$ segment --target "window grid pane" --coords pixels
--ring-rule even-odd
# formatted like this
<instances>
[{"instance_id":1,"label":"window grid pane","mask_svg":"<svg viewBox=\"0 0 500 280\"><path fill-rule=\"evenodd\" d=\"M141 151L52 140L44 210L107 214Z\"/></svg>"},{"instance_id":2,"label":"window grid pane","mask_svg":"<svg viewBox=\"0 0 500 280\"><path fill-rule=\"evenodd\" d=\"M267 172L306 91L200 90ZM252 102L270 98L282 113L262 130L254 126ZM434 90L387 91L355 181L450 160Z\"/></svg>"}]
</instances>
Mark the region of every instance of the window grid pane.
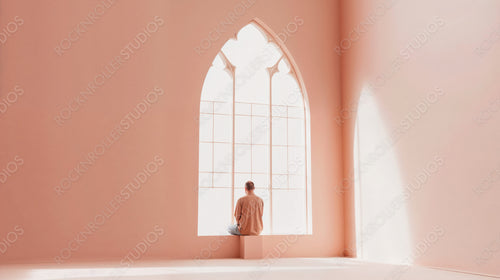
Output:
<instances>
[{"instance_id":1,"label":"window grid pane","mask_svg":"<svg viewBox=\"0 0 500 280\"><path fill-rule=\"evenodd\" d=\"M278 53L272 62L261 62L254 64L239 64L235 59L243 58L251 61L250 56L241 56L233 45L225 45L214 61L211 79L207 76L210 86L220 86L216 79L222 77L226 78L223 88L227 98L213 98L209 95L200 102L200 128L199 143L200 147L199 184L200 194L199 211L206 207L211 207L221 215L230 204L225 205L228 193L232 200L232 216L237 199L244 194L244 181L253 180L257 188L256 193L265 200L264 227L264 234L308 233L308 187L307 183L305 105L297 77L290 72L291 66L277 46ZM201 200L202 195L215 199L219 205L215 206L205 199ZM207 221L199 221L199 226L205 227ZM247 46L244 50L253 50ZM223 224L219 218L219 227ZM277 194L273 197L273 189ZM223 189L229 192L223 194ZM273 211L273 205L278 207ZM201 190L213 190L208 192Z\"/></svg>"},{"instance_id":2,"label":"window grid pane","mask_svg":"<svg viewBox=\"0 0 500 280\"><path fill-rule=\"evenodd\" d=\"M235 119L227 104L233 103L217 101L203 101L203 110L200 114L200 148L211 154L210 156L211 164L202 170L200 163L199 189L243 189L246 180L253 180L257 188L263 192L277 190L294 192L306 189L305 172L305 154L296 152L305 149L303 140L293 136L305 136L302 130L303 118L298 115L301 109L296 106L266 104L250 102L236 102L237 108L234 113ZM235 170L231 169L229 164L232 159L228 146L232 145L235 140ZM241 191L235 191L235 202L242 195ZM267 207L272 208L274 198L267 200ZM290 132L290 123L293 119L295 131ZM283 229L277 228L270 234L283 232ZM232 131L233 121L236 131L233 140ZM266 165L269 158L273 162L273 166ZM275 208L277 212L269 215L275 216L281 211ZM267 121L272 128L272 133L266 125ZM280 227L280 225L273 221L273 225ZM272 114L266 116L266 110ZM294 137L291 144L290 137ZM235 177L232 182L232 173ZM205 126L201 125L202 119ZM203 128L203 137L201 134Z\"/></svg>"}]
</instances>

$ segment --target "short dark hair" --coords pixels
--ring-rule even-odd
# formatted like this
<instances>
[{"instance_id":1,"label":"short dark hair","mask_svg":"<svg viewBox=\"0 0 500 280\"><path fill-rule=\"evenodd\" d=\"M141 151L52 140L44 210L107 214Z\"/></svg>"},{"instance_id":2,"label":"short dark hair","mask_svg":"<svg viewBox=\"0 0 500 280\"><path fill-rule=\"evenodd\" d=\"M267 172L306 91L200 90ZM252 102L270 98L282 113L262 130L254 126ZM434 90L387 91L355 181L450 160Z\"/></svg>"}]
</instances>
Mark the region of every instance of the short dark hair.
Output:
<instances>
[{"instance_id":1,"label":"short dark hair","mask_svg":"<svg viewBox=\"0 0 500 280\"><path fill-rule=\"evenodd\" d=\"M247 181L245 184L245 188L249 191L254 190L255 188L254 183L251 181Z\"/></svg>"}]
</instances>

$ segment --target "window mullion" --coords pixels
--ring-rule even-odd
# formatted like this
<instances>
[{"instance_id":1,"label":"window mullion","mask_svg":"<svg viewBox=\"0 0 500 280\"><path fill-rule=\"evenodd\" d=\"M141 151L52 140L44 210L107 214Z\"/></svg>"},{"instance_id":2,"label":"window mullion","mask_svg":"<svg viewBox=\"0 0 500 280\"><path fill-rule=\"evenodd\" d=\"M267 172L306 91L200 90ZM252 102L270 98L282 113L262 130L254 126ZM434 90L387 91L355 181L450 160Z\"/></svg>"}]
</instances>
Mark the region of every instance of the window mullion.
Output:
<instances>
[{"instance_id":1,"label":"window mullion","mask_svg":"<svg viewBox=\"0 0 500 280\"><path fill-rule=\"evenodd\" d=\"M232 72L233 83L232 102L232 165L231 174L232 178L231 195L232 199L231 200L231 220L233 224L234 222L234 210L235 198L234 200L235 192L235 177L234 173L235 169L235 91L236 87L235 68L231 66Z\"/></svg>"},{"instance_id":2,"label":"window mullion","mask_svg":"<svg viewBox=\"0 0 500 280\"><path fill-rule=\"evenodd\" d=\"M232 78L232 157L231 178L232 182L231 191L231 220L230 218L231 223L234 223L234 207L235 201L234 197L235 193L235 178L234 174L235 166L235 112L235 96L236 86L235 67L227 58L225 54L221 51L219 54L225 64L226 69L230 74Z\"/></svg>"},{"instance_id":3,"label":"window mullion","mask_svg":"<svg viewBox=\"0 0 500 280\"><path fill-rule=\"evenodd\" d=\"M272 166L273 163L272 158L273 149L272 136L272 116L273 118L272 111L272 78L274 73L270 71L269 70L270 75L269 76L270 81L269 82L269 159L270 157L269 164L269 194L270 200L269 198L270 212L270 232L272 235L273 231L273 223L272 192L273 186L272 181L273 177Z\"/></svg>"}]
</instances>

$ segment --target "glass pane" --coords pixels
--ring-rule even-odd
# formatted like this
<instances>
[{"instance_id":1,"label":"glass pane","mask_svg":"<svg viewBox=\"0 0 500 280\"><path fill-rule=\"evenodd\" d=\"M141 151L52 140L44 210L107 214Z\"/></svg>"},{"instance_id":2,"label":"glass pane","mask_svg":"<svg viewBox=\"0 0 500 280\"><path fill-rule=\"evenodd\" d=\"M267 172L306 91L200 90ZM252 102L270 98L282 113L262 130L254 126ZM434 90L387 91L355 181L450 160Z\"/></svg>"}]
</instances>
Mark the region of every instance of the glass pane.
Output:
<instances>
[{"instance_id":1,"label":"glass pane","mask_svg":"<svg viewBox=\"0 0 500 280\"><path fill-rule=\"evenodd\" d=\"M272 173L275 174L287 174L288 165L287 156L288 158L287 151L287 147L279 147L273 146L272 151Z\"/></svg>"},{"instance_id":2,"label":"glass pane","mask_svg":"<svg viewBox=\"0 0 500 280\"><path fill-rule=\"evenodd\" d=\"M254 173L258 172L263 173L269 173L269 163L270 157L269 150L269 146L255 146L255 144L252 148L252 172Z\"/></svg>"},{"instance_id":3,"label":"glass pane","mask_svg":"<svg viewBox=\"0 0 500 280\"><path fill-rule=\"evenodd\" d=\"M213 184L214 187L232 187L232 174L230 173L214 173L213 176L214 183Z\"/></svg>"},{"instance_id":4,"label":"glass pane","mask_svg":"<svg viewBox=\"0 0 500 280\"><path fill-rule=\"evenodd\" d=\"M232 102L233 89L232 82L232 76L226 71L212 66L209 70L206 77L204 82L202 91L201 100L210 101L221 101Z\"/></svg>"},{"instance_id":5,"label":"glass pane","mask_svg":"<svg viewBox=\"0 0 500 280\"><path fill-rule=\"evenodd\" d=\"M252 131L251 128L251 117L249 116L235 116L235 143L246 143L250 144Z\"/></svg>"},{"instance_id":6,"label":"glass pane","mask_svg":"<svg viewBox=\"0 0 500 280\"><path fill-rule=\"evenodd\" d=\"M209 142L213 141L213 116L209 114L200 114L200 131L199 129L200 137L200 141L209 141Z\"/></svg>"},{"instance_id":7,"label":"glass pane","mask_svg":"<svg viewBox=\"0 0 500 280\"><path fill-rule=\"evenodd\" d=\"M231 62L233 64L240 67L245 66L250 66L263 68L273 66L278 60L282 56L282 52L276 44L269 42L267 36L253 24L249 24L240 30L237 35L238 40L228 40L222 48L223 51Z\"/></svg>"},{"instance_id":8,"label":"glass pane","mask_svg":"<svg viewBox=\"0 0 500 280\"><path fill-rule=\"evenodd\" d=\"M214 143L214 171L217 172L232 172L232 144L228 144Z\"/></svg>"},{"instance_id":9,"label":"glass pane","mask_svg":"<svg viewBox=\"0 0 500 280\"><path fill-rule=\"evenodd\" d=\"M252 143L255 144L269 144L269 133L270 131L269 118L265 117L252 117Z\"/></svg>"},{"instance_id":10,"label":"glass pane","mask_svg":"<svg viewBox=\"0 0 500 280\"><path fill-rule=\"evenodd\" d=\"M254 183L256 189L268 189L269 187L269 174L252 174L252 178L251 179Z\"/></svg>"},{"instance_id":11,"label":"glass pane","mask_svg":"<svg viewBox=\"0 0 500 280\"><path fill-rule=\"evenodd\" d=\"M273 118L272 137L273 145L287 145L287 135L288 137L287 130L287 118L275 117Z\"/></svg>"},{"instance_id":12,"label":"glass pane","mask_svg":"<svg viewBox=\"0 0 500 280\"><path fill-rule=\"evenodd\" d=\"M214 118L214 142L227 142L231 143L232 141L232 128L233 126L232 121L232 117L230 116L215 115Z\"/></svg>"},{"instance_id":13,"label":"glass pane","mask_svg":"<svg viewBox=\"0 0 500 280\"><path fill-rule=\"evenodd\" d=\"M305 157L305 152L304 147L289 147L288 150L288 172L289 174L298 175L304 175L305 173L306 162Z\"/></svg>"},{"instance_id":14,"label":"glass pane","mask_svg":"<svg viewBox=\"0 0 500 280\"><path fill-rule=\"evenodd\" d=\"M245 103L238 103L238 101L235 105L235 114L247 115L251 115L251 104Z\"/></svg>"},{"instance_id":15,"label":"glass pane","mask_svg":"<svg viewBox=\"0 0 500 280\"><path fill-rule=\"evenodd\" d=\"M265 189L257 189L256 187L255 194L258 196L262 199L264 203L263 224L263 232L260 234L270 234L270 194L269 190Z\"/></svg>"},{"instance_id":16,"label":"glass pane","mask_svg":"<svg viewBox=\"0 0 500 280\"><path fill-rule=\"evenodd\" d=\"M222 58L220 53L218 54L217 54L212 63L213 66L218 69L222 69L226 68L226 64Z\"/></svg>"},{"instance_id":17,"label":"glass pane","mask_svg":"<svg viewBox=\"0 0 500 280\"><path fill-rule=\"evenodd\" d=\"M303 107L303 99L301 91L299 86L296 80L293 76L289 74L285 74L278 72L273 77L272 105L283 105Z\"/></svg>"},{"instance_id":18,"label":"glass pane","mask_svg":"<svg viewBox=\"0 0 500 280\"><path fill-rule=\"evenodd\" d=\"M288 110L288 117L294 118L298 118L303 119L304 117L304 108L302 107L297 107L293 106L295 107L289 107Z\"/></svg>"},{"instance_id":19,"label":"glass pane","mask_svg":"<svg viewBox=\"0 0 500 280\"><path fill-rule=\"evenodd\" d=\"M252 115L257 116L269 116L269 109L270 111L269 105L253 104L252 105Z\"/></svg>"},{"instance_id":20,"label":"glass pane","mask_svg":"<svg viewBox=\"0 0 500 280\"><path fill-rule=\"evenodd\" d=\"M230 188L226 189L204 188L199 189L198 208L198 235L223 235L227 234L227 228L230 224L232 215L231 210L231 198L232 192Z\"/></svg>"},{"instance_id":21,"label":"glass pane","mask_svg":"<svg viewBox=\"0 0 500 280\"><path fill-rule=\"evenodd\" d=\"M212 143L200 143L199 146L199 171L202 172L211 172L212 170Z\"/></svg>"},{"instance_id":22,"label":"glass pane","mask_svg":"<svg viewBox=\"0 0 500 280\"><path fill-rule=\"evenodd\" d=\"M306 199L304 190L274 190L272 199L273 207L273 234L289 234L293 233L297 234L302 233L306 233Z\"/></svg>"},{"instance_id":23,"label":"glass pane","mask_svg":"<svg viewBox=\"0 0 500 280\"><path fill-rule=\"evenodd\" d=\"M235 173L235 194L238 190L238 192L242 192L243 196L245 192L244 191L245 183L250 180L252 179L251 174L249 173Z\"/></svg>"},{"instance_id":24,"label":"glass pane","mask_svg":"<svg viewBox=\"0 0 500 280\"><path fill-rule=\"evenodd\" d=\"M287 106L281 105L273 105L272 114L274 118L275 116L282 117L287 117L288 115L287 110Z\"/></svg>"},{"instance_id":25,"label":"glass pane","mask_svg":"<svg viewBox=\"0 0 500 280\"><path fill-rule=\"evenodd\" d=\"M227 114L231 116L233 107L232 109L233 104L230 102L214 102L214 113L221 114Z\"/></svg>"},{"instance_id":26,"label":"glass pane","mask_svg":"<svg viewBox=\"0 0 500 280\"><path fill-rule=\"evenodd\" d=\"M199 175L199 186L202 187L211 187L212 185L212 173L204 173L200 172Z\"/></svg>"},{"instance_id":27,"label":"glass pane","mask_svg":"<svg viewBox=\"0 0 500 280\"><path fill-rule=\"evenodd\" d=\"M287 85L287 105L291 106L302 107L303 107L303 96L301 90L297 81L294 76L290 75L291 74L286 74L284 77L284 81Z\"/></svg>"},{"instance_id":28,"label":"glass pane","mask_svg":"<svg viewBox=\"0 0 500 280\"><path fill-rule=\"evenodd\" d=\"M287 188L288 186L288 175L274 175L273 173L272 180L272 185L273 189L276 188Z\"/></svg>"},{"instance_id":29,"label":"glass pane","mask_svg":"<svg viewBox=\"0 0 500 280\"><path fill-rule=\"evenodd\" d=\"M267 70L261 66L257 66L263 68L253 68L245 70L246 69L236 68L236 87L235 98L237 102L258 103L269 104L269 74Z\"/></svg>"},{"instance_id":30,"label":"glass pane","mask_svg":"<svg viewBox=\"0 0 500 280\"><path fill-rule=\"evenodd\" d=\"M287 59L285 57L280 60L278 67L279 72L286 74L290 72L291 68L291 67Z\"/></svg>"},{"instance_id":31,"label":"glass pane","mask_svg":"<svg viewBox=\"0 0 500 280\"><path fill-rule=\"evenodd\" d=\"M201 101L200 104L200 113L213 113L213 106L212 102Z\"/></svg>"},{"instance_id":32,"label":"glass pane","mask_svg":"<svg viewBox=\"0 0 500 280\"><path fill-rule=\"evenodd\" d=\"M299 119L288 119L288 144L291 145L304 145L305 143L305 136L304 121Z\"/></svg>"},{"instance_id":33,"label":"glass pane","mask_svg":"<svg viewBox=\"0 0 500 280\"><path fill-rule=\"evenodd\" d=\"M296 188L305 189L305 176L303 175L290 175L289 178L290 181L289 186L291 188Z\"/></svg>"},{"instance_id":34,"label":"glass pane","mask_svg":"<svg viewBox=\"0 0 500 280\"><path fill-rule=\"evenodd\" d=\"M251 146L249 145L235 144L235 172L251 172L251 164L252 160L251 155Z\"/></svg>"},{"instance_id":35,"label":"glass pane","mask_svg":"<svg viewBox=\"0 0 500 280\"><path fill-rule=\"evenodd\" d=\"M273 42L269 42L266 47L261 53L261 57L266 57L266 67L270 67L274 66L283 55L283 54L280 48Z\"/></svg>"},{"instance_id":36,"label":"glass pane","mask_svg":"<svg viewBox=\"0 0 500 280\"><path fill-rule=\"evenodd\" d=\"M261 31L253 25L251 24L245 26L238 32L237 36L238 40L230 40L221 48L231 62L236 65L242 65L247 64L253 60L258 54L259 50L266 46L267 42L267 39Z\"/></svg>"},{"instance_id":37,"label":"glass pane","mask_svg":"<svg viewBox=\"0 0 500 280\"><path fill-rule=\"evenodd\" d=\"M288 95L287 97L288 91L286 81L284 78L285 76L286 75L278 72L273 75L272 92L272 104L275 105L288 105Z\"/></svg>"}]
</instances>

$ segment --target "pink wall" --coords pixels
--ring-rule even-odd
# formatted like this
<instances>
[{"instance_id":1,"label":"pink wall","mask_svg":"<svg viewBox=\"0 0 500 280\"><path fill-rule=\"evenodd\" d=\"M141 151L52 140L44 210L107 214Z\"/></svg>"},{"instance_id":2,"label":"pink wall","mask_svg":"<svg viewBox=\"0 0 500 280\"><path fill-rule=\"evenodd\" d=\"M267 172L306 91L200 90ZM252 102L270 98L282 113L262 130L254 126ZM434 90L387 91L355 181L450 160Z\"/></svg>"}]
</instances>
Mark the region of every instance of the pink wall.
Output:
<instances>
[{"instance_id":1,"label":"pink wall","mask_svg":"<svg viewBox=\"0 0 500 280\"><path fill-rule=\"evenodd\" d=\"M498 221L500 189L500 161L499 157L500 143L500 86L498 82L500 57L500 3L496 1L440 1L357 0L341 2L342 21L341 30L342 49L338 50L342 57L342 79L344 136L344 176L349 177L353 169L353 141L356 112L354 108L362 89L370 91L372 100L377 105L384 124L390 132L409 125L403 123L408 114L419 115L411 120L411 126L398 132L398 141L384 152L396 154L400 177L404 185L410 183L423 167L437 155L444 159L444 164L426 180L424 187L412 194L405 204L409 226L410 254L415 253L428 233L438 225L444 232L437 242L424 246L425 250L416 253L415 264L487 274L500 275L500 225ZM346 220L346 247L353 256L355 247L353 181L346 180L345 204ZM445 93L438 100L418 114L414 110L437 86ZM390 188L390 183L377 185L363 181L365 187L383 192ZM383 172L385 167L375 162L374 167ZM370 20L371 12L377 15ZM384 154L378 163L384 162ZM378 254L384 255L386 251L382 250Z\"/></svg>"},{"instance_id":2,"label":"pink wall","mask_svg":"<svg viewBox=\"0 0 500 280\"><path fill-rule=\"evenodd\" d=\"M258 17L282 37L300 69L309 95L312 132L313 235L289 239L280 236L266 237L264 246L271 251L288 239L288 244L281 256L324 257L341 255L343 250L343 198L331 187L341 182L341 129L333 121L340 107L339 58L332 51L338 39L338 2L323 0L312 3L295 0L256 1L252 0L182 1L76 1L53 0L41 2L23 1L0 1L0 44L0 115L0 170L6 174L0 176L0 263L54 262L56 257L63 262L110 260L128 262L126 257L137 245L149 248L141 259L231 258L239 256L238 237L197 237L197 188L199 99L205 74L215 55L224 42L254 17ZM217 34L215 30L221 21L234 22ZM293 24L296 15L305 21L296 31ZM78 22L88 22L77 29ZM139 243L149 236L150 242Z\"/></svg>"},{"instance_id":3,"label":"pink wall","mask_svg":"<svg viewBox=\"0 0 500 280\"><path fill-rule=\"evenodd\" d=\"M121 261L149 235L155 242L144 242L149 248L142 259L230 258L239 256L238 238L232 237L196 237L197 216L198 103L205 74L217 51L230 36L256 16L281 35L302 73L310 103L312 134L313 236L287 237L266 237L265 246L271 252L286 245L282 256L341 256L345 247L349 254L355 255L354 202L351 180L345 179L345 206L340 191L342 178L351 175L355 111L349 112L362 90L375 82L372 93L386 127L392 131L436 87L443 89L444 96L417 119L390 149L396 156L400 178L407 184L436 153L444 158L444 164L406 204L411 245L414 249L437 224L444 229L444 235L415 260L416 264L499 275L500 226L493 216L498 213L499 179L499 104L498 65L500 58L498 1L423 1L412 3L400 0L372 1L365 0L343 1L340 13L337 1L256 1L202 0L123 2L109 0L68 2L60 0L41 3L30 1L0 1L0 128L2 132L0 162L0 263L54 262L57 256L64 262L107 260ZM362 28L355 29L373 12L381 13ZM305 21L295 32L291 24L297 15ZM137 190L126 186L135 179L144 181ZM342 101L345 109L340 113L340 68L342 72ZM234 22L222 29L216 29L221 21ZM74 28L81 20L88 23L86 27ZM340 49L335 50L338 42L346 38ZM341 114L342 128L335 120ZM439 29L428 26L438 21ZM406 48L411 41L417 48ZM386 9L376 8L384 2ZM376 79L384 73L385 80ZM346 236L344 243L344 212Z\"/></svg>"}]
</instances>

